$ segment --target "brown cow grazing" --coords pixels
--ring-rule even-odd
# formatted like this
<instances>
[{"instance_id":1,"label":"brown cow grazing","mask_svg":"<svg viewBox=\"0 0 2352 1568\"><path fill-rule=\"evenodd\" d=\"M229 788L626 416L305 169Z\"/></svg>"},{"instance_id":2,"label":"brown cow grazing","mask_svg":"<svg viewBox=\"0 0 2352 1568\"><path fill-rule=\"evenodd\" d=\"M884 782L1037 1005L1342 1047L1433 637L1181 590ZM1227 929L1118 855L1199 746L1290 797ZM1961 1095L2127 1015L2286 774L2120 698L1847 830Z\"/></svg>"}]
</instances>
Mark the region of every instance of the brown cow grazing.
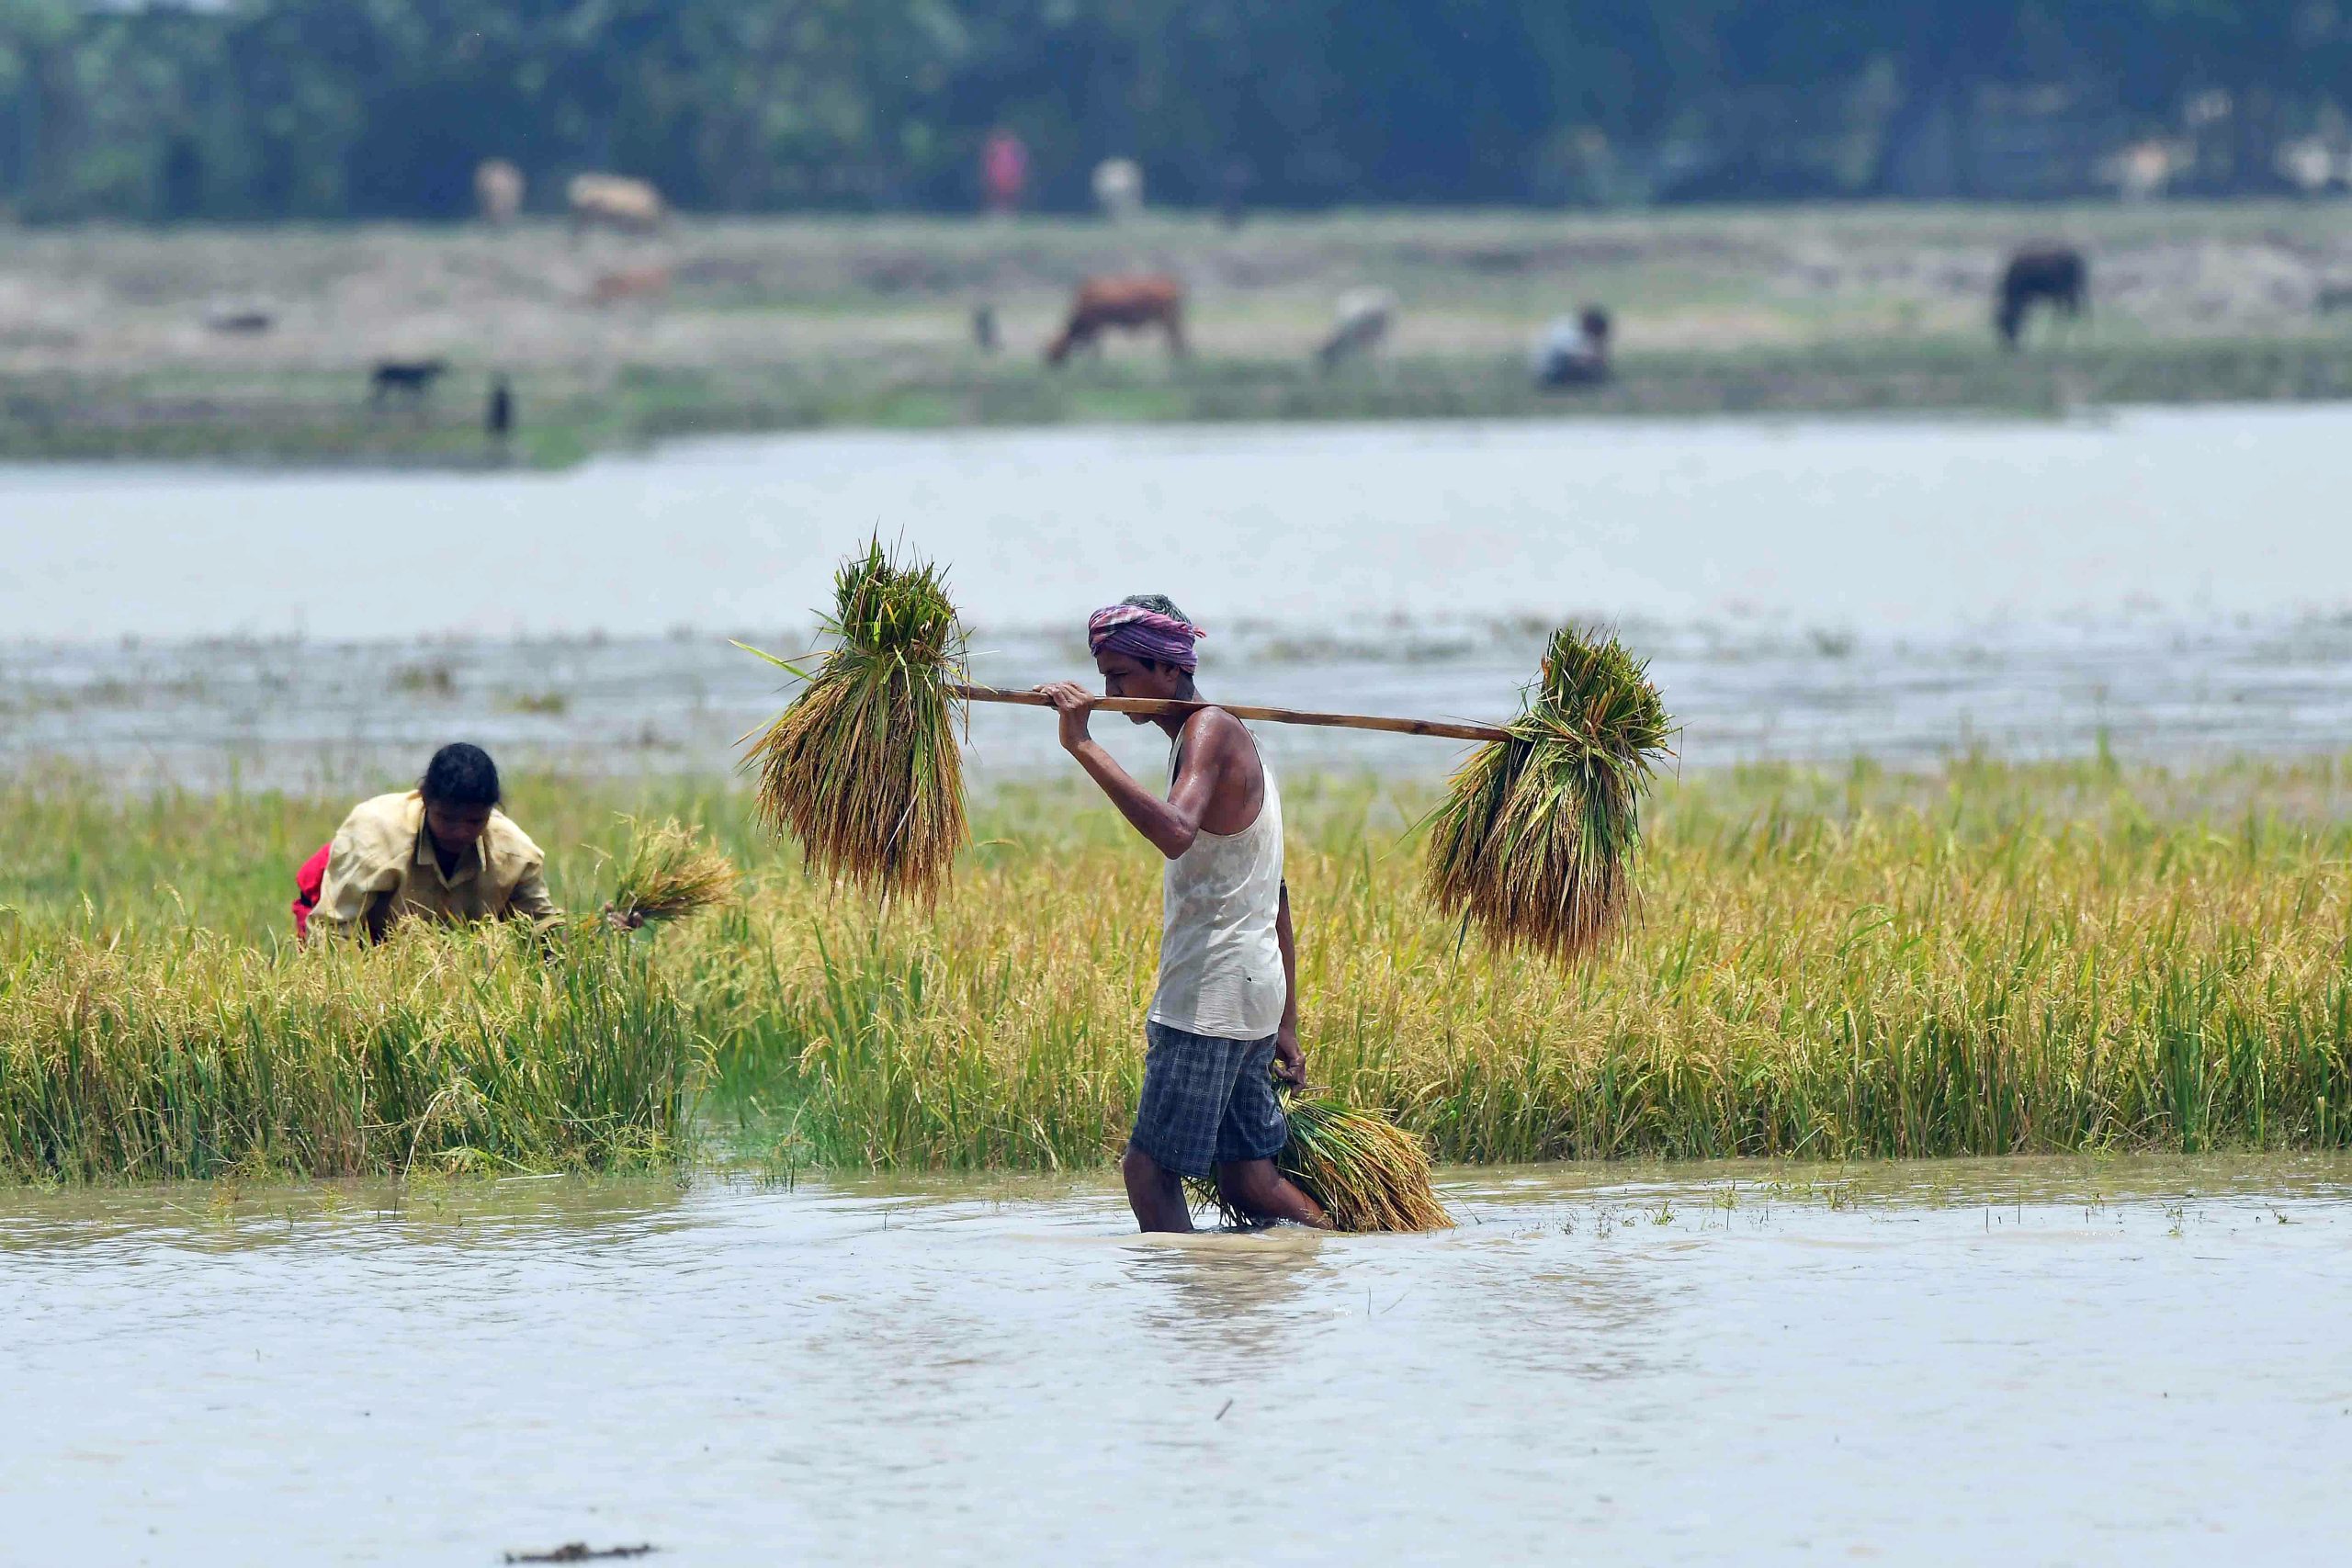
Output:
<instances>
[{"instance_id":1,"label":"brown cow grazing","mask_svg":"<svg viewBox=\"0 0 2352 1568\"><path fill-rule=\"evenodd\" d=\"M1182 321L1185 291L1180 280L1167 275L1148 274L1089 278L1079 287L1064 328L1046 350L1046 363L1058 367L1076 347L1099 346L1099 336L1108 327L1135 333L1156 325L1165 331L1170 356L1182 357L1188 352Z\"/></svg>"},{"instance_id":2,"label":"brown cow grazing","mask_svg":"<svg viewBox=\"0 0 2352 1568\"><path fill-rule=\"evenodd\" d=\"M672 271L667 265L650 265L621 269L602 274L595 278L591 290L592 302L601 306L633 299L658 299L667 294L671 286Z\"/></svg>"},{"instance_id":3,"label":"brown cow grazing","mask_svg":"<svg viewBox=\"0 0 2352 1568\"><path fill-rule=\"evenodd\" d=\"M2044 302L2071 319L2082 313L2088 306L2087 265L2081 253L2072 246L2046 243L2025 246L2012 255L1997 287L1996 328L2006 348L2017 349L2028 310L2037 301Z\"/></svg>"}]
</instances>

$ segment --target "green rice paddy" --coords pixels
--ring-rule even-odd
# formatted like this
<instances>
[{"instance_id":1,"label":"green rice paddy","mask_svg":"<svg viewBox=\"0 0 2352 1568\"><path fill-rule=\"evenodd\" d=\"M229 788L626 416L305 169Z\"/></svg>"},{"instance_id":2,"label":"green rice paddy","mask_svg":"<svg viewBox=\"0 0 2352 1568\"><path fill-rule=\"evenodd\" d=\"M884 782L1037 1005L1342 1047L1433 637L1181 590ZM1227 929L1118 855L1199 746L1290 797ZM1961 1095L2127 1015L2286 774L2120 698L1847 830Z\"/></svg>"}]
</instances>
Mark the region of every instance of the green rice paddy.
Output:
<instances>
[{"instance_id":1,"label":"green rice paddy","mask_svg":"<svg viewBox=\"0 0 2352 1568\"><path fill-rule=\"evenodd\" d=\"M575 911L599 905L633 818L699 820L745 872L742 900L654 932L572 931L544 946L511 933L412 933L379 951L297 951L285 911L294 864L328 835L347 802L254 794L111 797L93 780L47 773L0 787L0 1171L17 1180L98 1180L224 1174L591 1169L705 1156L775 1167L1091 1168L1115 1157L1141 1074L1140 1019L1156 957L1157 865L1098 797L1069 787L1001 788L974 801L974 840L936 909L881 909L819 883L753 829L749 796L731 786L519 781L511 808L550 854L554 890ZM1430 802L1360 782L1295 780L1289 872L1300 931L1304 1038L1313 1077L1349 1102L1387 1108L1447 1161L1781 1155L1826 1159L2077 1150L2298 1149L2343 1145L2352 1076L2352 764L2233 764L2190 773L1961 761L1934 774L1759 769L1668 781L1654 801L1631 932L1599 962L1572 970L1489 949L1425 903L1414 821Z\"/></svg>"}]
</instances>

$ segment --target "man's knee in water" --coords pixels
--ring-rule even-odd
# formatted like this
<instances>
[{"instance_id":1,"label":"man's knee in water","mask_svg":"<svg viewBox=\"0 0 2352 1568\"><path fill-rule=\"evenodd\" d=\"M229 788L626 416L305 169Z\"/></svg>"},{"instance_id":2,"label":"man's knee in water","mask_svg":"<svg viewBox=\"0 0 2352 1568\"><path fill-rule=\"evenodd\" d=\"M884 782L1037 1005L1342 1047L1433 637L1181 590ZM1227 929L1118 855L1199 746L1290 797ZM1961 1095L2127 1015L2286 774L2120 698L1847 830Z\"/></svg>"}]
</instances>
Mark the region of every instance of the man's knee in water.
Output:
<instances>
[{"instance_id":1,"label":"man's knee in water","mask_svg":"<svg viewBox=\"0 0 2352 1568\"><path fill-rule=\"evenodd\" d=\"M1121 1162L1121 1170L1124 1180L1131 1190L1140 1187L1157 1190L1175 1185L1179 1179L1145 1151L1130 1143L1124 1152Z\"/></svg>"}]
</instances>

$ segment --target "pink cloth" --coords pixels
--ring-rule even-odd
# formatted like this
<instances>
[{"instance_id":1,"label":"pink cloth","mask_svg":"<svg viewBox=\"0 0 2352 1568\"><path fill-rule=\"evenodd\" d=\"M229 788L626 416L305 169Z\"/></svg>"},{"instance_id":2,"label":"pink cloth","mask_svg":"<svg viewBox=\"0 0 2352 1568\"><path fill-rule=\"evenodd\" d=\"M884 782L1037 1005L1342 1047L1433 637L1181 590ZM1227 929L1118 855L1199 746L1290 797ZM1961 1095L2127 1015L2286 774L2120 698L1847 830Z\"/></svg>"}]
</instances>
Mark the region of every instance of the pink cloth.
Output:
<instances>
[{"instance_id":1,"label":"pink cloth","mask_svg":"<svg viewBox=\"0 0 2352 1568\"><path fill-rule=\"evenodd\" d=\"M297 869L297 896L290 906L299 942L305 940L310 916L321 898L332 843L321 847Z\"/></svg>"},{"instance_id":2,"label":"pink cloth","mask_svg":"<svg viewBox=\"0 0 2352 1568\"><path fill-rule=\"evenodd\" d=\"M1011 130L1000 130L991 133L985 143L982 156L983 176L989 205L996 210L1009 211L1021 205L1028 174L1028 156L1023 141Z\"/></svg>"},{"instance_id":3,"label":"pink cloth","mask_svg":"<svg viewBox=\"0 0 2352 1568\"><path fill-rule=\"evenodd\" d=\"M1198 667L1194 642L1206 634L1202 629L1184 621L1136 605L1121 604L1096 611L1089 619L1090 650L1098 656L1107 649L1133 658L1176 666L1191 672Z\"/></svg>"}]
</instances>

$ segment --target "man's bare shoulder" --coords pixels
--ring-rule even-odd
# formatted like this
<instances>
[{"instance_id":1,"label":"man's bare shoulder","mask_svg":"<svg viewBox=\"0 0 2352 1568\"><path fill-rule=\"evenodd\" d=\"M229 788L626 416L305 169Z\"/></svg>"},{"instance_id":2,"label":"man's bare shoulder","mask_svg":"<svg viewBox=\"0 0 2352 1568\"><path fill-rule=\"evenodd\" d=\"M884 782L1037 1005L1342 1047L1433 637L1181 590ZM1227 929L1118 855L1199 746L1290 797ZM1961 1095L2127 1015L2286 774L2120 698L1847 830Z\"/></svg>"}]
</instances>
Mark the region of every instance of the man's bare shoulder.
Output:
<instances>
[{"instance_id":1,"label":"man's bare shoulder","mask_svg":"<svg viewBox=\"0 0 2352 1568\"><path fill-rule=\"evenodd\" d=\"M1222 833L1237 831L1253 818L1262 795L1262 768L1254 739L1240 720L1224 709L1210 707L1193 716L1186 724L1186 771L1196 766L1212 791L1201 822L1209 831Z\"/></svg>"},{"instance_id":2,"label":"man's bare shoulder","mask_svg":"<svg viewBox=\"0 0 2352 1568\"><path fill-rule=\"evenodd\" d=\"M1245 761L1253 769L1256 764L1256 747L1249 732L1239 719L1223 708L1209 705L1190 716L1184 727L1183 746L1188 758L1197 756L1204 764L1224 767Z\"/></svg>"}]
</instances>

